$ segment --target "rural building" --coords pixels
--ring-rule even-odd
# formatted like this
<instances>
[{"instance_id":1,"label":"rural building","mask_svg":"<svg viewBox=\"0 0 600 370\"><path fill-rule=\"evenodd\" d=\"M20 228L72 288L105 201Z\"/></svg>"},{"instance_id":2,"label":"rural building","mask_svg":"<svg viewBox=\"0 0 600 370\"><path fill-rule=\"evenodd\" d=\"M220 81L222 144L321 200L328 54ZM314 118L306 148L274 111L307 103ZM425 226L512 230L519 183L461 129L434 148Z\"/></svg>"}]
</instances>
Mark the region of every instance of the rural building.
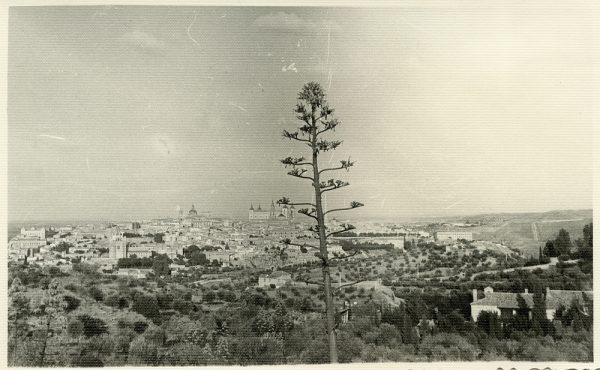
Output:
<instances>
[{"instance_id":1,"label":"rural building","mask_svg":"<svg viewBox=\"0 0 600 370\"><path fill-rule=\"evenodd\" d=\"M520 309L518 296L522 297L529 310L529 315L531 318L531 310L533 307L533 293L529 293L527 289L522 293L494 292L491 287L484 288L484 298L478 300L478 293L476 289L473 290L473 301L471 304L471 316L473 321L476 322L480 313L484 311L497 313L501 317L507 318L517 314L517 310ZM562 306L566 308L570 307L572 302L575 300L583 305L585 299L592 299L592 291L586 291L552 290L547 289L545 294L546 302L546 318L553 321L557 309Z\"/></svg>"},{"instance_id":2,"label":"rural building","mask_svg":"<svg viewBox=\"0 0 600 370\"><path fill-rule=\"evenodd\" d=\"M286 285L292 281L291 274L283 271L276 271L268 275L263 275L259 276L259 280L258 285L260 287L268 287L274 284L276 288Z\"/></svg>"},{"instance_id":3,"label":"rural building","mask_svg":"<svg viewBox=\"0 0 600 370\"><path fill-rule=\"evenodd\" d=\"M146 278L148 274L152 273L153 271L152 269L148 269L128 268L120 268L117 272L118 277L119 276L124 276L136 278L141 279Z\"/></svg>"}]
</instances>

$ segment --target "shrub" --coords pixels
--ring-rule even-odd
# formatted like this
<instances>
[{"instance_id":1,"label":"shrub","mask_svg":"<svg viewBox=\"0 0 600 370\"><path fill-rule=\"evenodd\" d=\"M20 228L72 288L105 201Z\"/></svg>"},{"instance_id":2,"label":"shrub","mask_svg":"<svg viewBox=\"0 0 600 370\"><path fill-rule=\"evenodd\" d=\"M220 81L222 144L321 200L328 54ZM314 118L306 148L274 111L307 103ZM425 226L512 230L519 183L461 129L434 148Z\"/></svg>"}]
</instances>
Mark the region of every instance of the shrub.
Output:
<instances>
[{"instance_id":1,"label":"shrub","mask_svg":"<svg viewBox=\"0 0 600 370\"><path fill-rule=\"evenodd\" d=\"M145 340L144 337L136 337L131 343L129 349L128 363L131 365L156 365L158 360L158 350L157 346L153 343Z\"/></svg>"},{"instance_id":2,"label":"shrub","mask_svg":"<svg viewBox=\"0 0 600 370\"><path fill-rule=\"evenodd\" d=\"M142 315L156 323L160 321L160 314L157 301L155 297L147 295L140 293L136 293L133 299L133 303L131 309L136 312Z\"/></svg>"},{"instance_id":3,"label":"shrub","mask_svg":"<svg viewBox=\"0 0 600 370\"><path fill-rule=\"evenodd\" d=\"M94 286L92 286L89 290L88 294L96 301L99 302L104 300L104 295L103 291L99 288Z\"/></svg>"},{"instance_id":4,"label":"shrub","mask_svg":"<svg viewBox=\"0 0 600 370\"><path fill-rule=\"evenodd\" d=\"M71 363L71 366L76 367L102 367L105 365L100 358L95 354L91 353L88 351L83 351L75 357Z\"/></svg>"},{"instance_id":5,"label":"shrub","mask_svg":"<svg viewBox=\"0 0 600 370\"><path fill-rule=\"evenodd\" d=\"M65 290L70 290L68 291L76 292L77 290L77 286L75 284L71 283L67 284L64 287Z\"/></svg>"},{"instance_id":6,"label":"shrub","mask_svg":"<svg viewBox=\"0 0 600 370\"><path fill-rule=\"evenodd\" d=\"M88 276L95 277L99 276L99 274L97 270L98 267L94 265L86 263L74 263L72 269L73 267L73 271L81 273Z\"/></svg>"},{"instance_id":7,"label":"shrub","mask_svg":"<svg viewBox=\"0 0 600 370\"><path fill-rule=\"evenodd\" d=\"M100 319L92 317L86 314L77 316L77 319L83 323L83 334L88 337L98 336L108 332L108 327L104 321Z\"/></svg>"},{"instance_id":8,"label":"shrub","mask_svg":"<svg viewBox=\"0 0 600 370\"><path fill-rule=\"evenodd\" d=\"M133 323L133 330L138 334L143 334L146 330L148 326L148 323L144 321L137 321Z\"/></svg>"},{"instance_id":9,"label":"shrub","mask_svg":"<svg viewBox=\"0 0 600 370\"><path fill-rule=\"evenodd\" d=\"M171 294L157 293L156 298L157 302L160 309L171 309L173 304L173 297Z\"/></svg>"},{"instance_id":10,"label":"shrub","mask_svg":"<svg viewBox=\"0 0 600 370\"><path fill-rule=\"evenodd\" d=\"M84 331L84 327L83 323L79 320L78 319L74 319L70 321L69 322L67 328L67 333L72 337L76 338L82 335Z\"/></svg>"},{"instance_id":11,"label":"shrub","mask_svg":"<svg viewBox=\"0 0 600 370\"><path fill-rule=\"evenodd\" d=\"M204 302L205 300L208 304L209 303L213 302L216 298L216 293L213 292L215 291L209 291L205 294L204 295Z\"/></svg>"},{"instance_id":12,"label":"shrub","mask_svg":"<svg viewBox=\"0 0 600 370\"><path fill-rule=\"evenodd\" d=\"M122 309L129 307L129 303L127 299L124 297L117 294L112 294L105 298L104 303L105 304L111 307Z\"/></svg>"},{"instance_id":13,"label":"shrub","mask_svg":"<svg viewBox=\"0 0 600 370\"><path fill-rule=\"evenodd\" d=\"M206 359L202 352L202 347L196 344L185 342L177 343L169 348L167 352L162 355L161 365L183 366L198 365L206 365Z\"/></svg>"},{"instance_id":14,"label":"shrub","mask_svg":"<svg viewBox=\"0 0 600 370\"><path fill-rule=\"evenodd\" d=\"M193 306L192 302L185 301L181 299L175 299L173 303L173 308L182 314L187 314L192 310Z\"/></svg>"},{"instance_id":15,"label":"shrub","mask_svg":"<svg viewBox=\"0 0 600 370\"><path fill-rule=\"evenodd\" d=\"M430 361L472 361L476 359L480 352L478 348L471 344L463 337L457 334L442 333L426 337L421 343L419 348L420 352L427 356Z\"/></svg>"},{"instance_id":16,"label":"shrub","mask_svg":"<svg viewBox=\"0 0 600 370\"><path fill-rule=\"evenodd\" d=\"M65 309L66 312L70 312L78 308L80 304L80 300L70 295L64 295L63 298L66 304Z\"/></svg>"}]
</instances>

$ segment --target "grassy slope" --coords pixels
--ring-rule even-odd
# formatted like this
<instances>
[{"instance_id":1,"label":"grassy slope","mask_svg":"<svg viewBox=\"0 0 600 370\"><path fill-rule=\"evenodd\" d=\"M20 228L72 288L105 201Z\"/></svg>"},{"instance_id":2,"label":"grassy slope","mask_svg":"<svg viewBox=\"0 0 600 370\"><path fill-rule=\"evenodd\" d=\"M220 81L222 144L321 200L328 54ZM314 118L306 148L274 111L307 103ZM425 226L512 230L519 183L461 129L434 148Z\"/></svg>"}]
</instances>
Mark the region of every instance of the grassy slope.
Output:
<instances>
[{"instance_id":1,"label":"grassy slope","mask_svg":"<svg viewBox=\"0 0 600 370\"><path fill-rule=\"evenodd\" d=\"M517 214L503 215L503 220L495 223L483 226L471 228L476 239L483 239L495 241L502 241L511 246L517 247L527 254L537 255L539 246L543 246L546 240L555 238L561 228L565 229L570 233L572 240L574 240L581 237L584 225L592 221L592 210L584 211L554 211L545 213L529 214ZM532 227L533 222L536 223L539 236L539 241L535 242Z\"/></svg>"}]
</instances>

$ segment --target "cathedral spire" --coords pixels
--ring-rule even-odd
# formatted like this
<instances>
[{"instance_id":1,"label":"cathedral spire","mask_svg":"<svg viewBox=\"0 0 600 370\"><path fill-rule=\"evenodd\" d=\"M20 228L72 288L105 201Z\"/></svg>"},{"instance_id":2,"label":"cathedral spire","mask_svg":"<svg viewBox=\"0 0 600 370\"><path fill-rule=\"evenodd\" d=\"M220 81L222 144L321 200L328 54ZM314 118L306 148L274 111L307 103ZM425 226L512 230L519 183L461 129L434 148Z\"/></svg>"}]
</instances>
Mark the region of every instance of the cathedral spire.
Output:
<instances>
[{"instance_id":1,"label":"cathedral spire","mask_svg":"<svg viewBox=\"0 0 600 370\"><path fill-rule=\"evenodd\" d=\"M269 218L270 217L271 219L275 219L276 217L275 205L273 199L271 203Z\"/></svg>"}]
</instances>

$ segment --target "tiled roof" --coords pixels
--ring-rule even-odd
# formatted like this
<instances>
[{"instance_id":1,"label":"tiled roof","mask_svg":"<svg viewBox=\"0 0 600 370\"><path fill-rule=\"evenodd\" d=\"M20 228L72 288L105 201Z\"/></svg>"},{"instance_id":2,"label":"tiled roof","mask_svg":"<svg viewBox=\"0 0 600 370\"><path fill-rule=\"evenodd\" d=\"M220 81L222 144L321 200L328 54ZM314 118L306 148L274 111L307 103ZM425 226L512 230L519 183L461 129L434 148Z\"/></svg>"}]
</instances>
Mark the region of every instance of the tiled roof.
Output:
<instances>
[{"instance_id":1,"label":"tiled roof","mask_svg":"<svg viewBox=\"0 0 600 370\"><path fill-rule=\"evenodd\" d=\"M495 306L499 308L507 308L518 309L519 307L517 296L521 295L529 308L533 307L533 293L517 293L495 292L490 292L483 298L471 303L471 305L478 306ZM569 307L574 299L582 303L584 293L588 298L592 299L592 292L573 291L563 290L550 290L548 294L546 294L546 309L556 309L560 306Z\"/></svg>"},{"instance_id":2,"label":"tiled roof","mask_svg":"<svg viewBox=\"0 0 600 370\"><path fill-rule=\"evenodd\" d=\"M291 276L290 274L284 271L277 271L267 276L271 278L286 277L286 278Z\"/></svg>"},{"instance_id":3,"label":"tiled roof","mask_svg":"<svg viewBox=\"0 0 600 370\"><path fill-rule=\"evenodd\" d=\"M517 297L519 294L515 293L496 292L492 292L487 294L484 298L471 303L471 305L484 306L495 306L499 308L509 308L518 309L519 307ZM529 293L520 293L520 294L524 299L528 307L533 307L533 294Z\"/></svg>"}]
</instances>

